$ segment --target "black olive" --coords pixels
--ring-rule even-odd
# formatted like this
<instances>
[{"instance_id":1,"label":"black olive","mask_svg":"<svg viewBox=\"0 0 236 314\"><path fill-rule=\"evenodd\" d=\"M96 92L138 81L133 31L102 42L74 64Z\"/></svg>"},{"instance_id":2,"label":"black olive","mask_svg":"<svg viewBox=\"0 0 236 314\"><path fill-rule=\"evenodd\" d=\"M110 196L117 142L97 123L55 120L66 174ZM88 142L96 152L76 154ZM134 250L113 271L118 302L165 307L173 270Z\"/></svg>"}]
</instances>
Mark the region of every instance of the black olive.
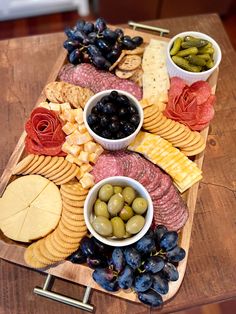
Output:
<instances>
[{"instance_id":1,"label":"black olive","mask_svg":"<svg viewBox=\"0 0 236 314\"><path fill-rule=\"evenodd\" d=\"M124 132L127 136L133 133L135 130L136 129L131 123L127 122L124 126L123 128Z\"/></svg>"},{"instance_id":2,"label":"black olive","mask_svg":"<svg viewBox=\"0 0 236 314\"><path fill-rule=\"evenodd\" d=\"M120 119L119 118L117 115L113 115L113 117L112 115L110 119L112 122L116 121L117 122L118 120L118 123Z\"/></svg>"},{"instance_id":3,"label":"black olive","mask_svg":"<svg viewBox=\"0 0 236 314\"><path fill-rule=\"evenodd\" d=\"M117 131L116 138L119 139L126 137L126 136L122 131L119 131L118 133Z\"/></svg>"},{"instance_id":4,"label":"black olive","mask_svg":"<svg viewBox=\"0 0 236 314\"><path fill-rule=\"evenodd\" d=\"M110 122L110 120L106 115L102 115L100 122L100 123L103 128L108 126Z\"/></svg>"},{"instance_id":5,"label":"black olive","mask_svg":"<svg viewBox=\"0 0 236 314\"><path fill-rule=\"evenodd\" d=\"M114 133L118 132L119 128L120 125L118 121L114 121L110 123L109 126L109 130L113 133Z\"/></svg>"},{"instance_id":6,"label":"black olive","mask_svg":"<svg viewBox=\"0 0 236 314\"><path fill-rule=\"evenodd\" d=\"M97 106L94 106L91 111L91 113L96 114L96 116L99 112Z\"/></svg>"},{"instance_id":7,"label":"black olive","mask_svg":"<svg viewBox=\"0 0 236 314\"><path fill-rule=\"evenodd\" d=\"M94 113L90 114L87 118L87 121L89 125L89 126L93 126L97 124L98 124L99 120L98 116L95 114Z\"/></svg>"},{"instance_id":8,"label":"black olive","mask_svg":"<svg viewBox=\"0 0 236 314\"><path fill-rule=\"evenodd\" d=\"M135 46L140 46L143 42L143 38L139 36L136 36L132 38L132 40L134 43L135 44L137 45Z\"/></svg>"},{"instance_id":9,"label":"black olive","mask_svg":"<svg viewBox=\"0 0 236 314\"><path fill-rule=\"evenodd\" d=\"M130 105L128 108L128 110L131 115L136 114L138 113L137 109L134 105Z\"/></svg>"},{"instance_id":10,"label":"black olive","mask_svg":"<svg viewBox=\"0 0 236 314\"><path fill-rule=\"evenodd\" d=\"M121 105L125 106L129 105L129 100L127 96L123 95L119 95L116 100L117 100L117 102Z\"/></svg>"},{"instance_id":11,"label":"black olive","mask_svg":"<svg viewBox=\"0 0 236 314\"><path fill-rule=\"evenodd\" d=\"M114 106L116 105L110 102L109 102L105 104L104 107L103 112L107 114L115 114L117 110L116 106Z\"/></svg>"},{"instance_id":12,"label":"black olive","mask_svg":"<svg viewBox=\"0 0 236 314\"><path fill-rule=\"evenodd\" d=\"M110 101L110 97L108 96L103 96L100 101L104 104Z\"/></svg>"},{"instance_id":13,"label":"black olive","mask_svg":"<svg viewBox=\"0 0 236 314\"><path fill-rule=\"evenodd\" d=\"M96 105L97 110L100 114L101 113L103 112L103 106L104 104L100 101L98 101Z\"/></svg>"},{"instance_id":14,"label":"black olive","mask_svg":"<svg viewBox=\"0 0 236 314\"><path fill-rule=\"evenodd\" d=\"M118 109L118 114L121 118L125 118L128 114L128 110L127 107L122 107Z\"/></svg>"},{"instance_id":15,"label":"black olive","mask_svg":"<svg viewBox=\"0 0 236 314\"><path fill-rule=\"evenodd\" d=\"M109 130L105 129L107 130L103 130L101 133L101 136L105 138L111 139L112 138L112 134Z\"/></svg>"},{"instance_id":16,"label":"black olive","mask_svg":"<svg viewBox=\"0 0 236 314\"><path fill-rule=\"evenodd\" d=\"M114 90L114 91L111 92L109 96L111 99L116 99L118 96L118 92Z\"/></svg>"},{"instance_id":17,"label":"black olive","mask_svg":"<svg viewBox=\"0 0 236 314\"><path fill-rule=\"evenodd\" d=\"M102 129L100 125L94 125L96 126L92 126L91 128L96 134L100 135L102 131Z\"/></svg>"},{"instance_id":18,"label":"black olive","mask_svg":"<svg viewBox=\"0 0 236 314\"><path fill-rule=\"evenodd\" d=\"M133 114L130 119L130 121L134 126L138 126L140 122L140 118L138 114Z\"/></svg>"}]
</instances>

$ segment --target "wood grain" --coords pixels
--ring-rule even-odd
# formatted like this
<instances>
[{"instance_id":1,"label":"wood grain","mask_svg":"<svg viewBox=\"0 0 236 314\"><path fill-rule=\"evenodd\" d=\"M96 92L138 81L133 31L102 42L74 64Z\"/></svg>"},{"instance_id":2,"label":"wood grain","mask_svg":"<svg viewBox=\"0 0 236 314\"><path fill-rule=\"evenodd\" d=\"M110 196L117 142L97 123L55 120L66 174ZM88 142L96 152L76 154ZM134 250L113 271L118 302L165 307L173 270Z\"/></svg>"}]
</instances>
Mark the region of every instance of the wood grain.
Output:
<instances>
[{"instance_id":1,"label":"wood grain","mask_svg":"<svg viewBox=\"0 0 236 314\"><path fill-rule=\"evenodd\" d=\"M151 22L152 25L169 28L171 32L170 36L184 30L192 29L208 33L218 41L223 51L223 59L220 69L219 83L217 87L218 101L216 107L216 117L212 123L203 167L204 179L200 186L193 229L188 266L181 289L174 299L163 308L162 313L188 308L196 305L233 298L236 294L235 284L236 275L234 271L236 261L235 234L235 176L236 163L235 124L235 95L234 88L236 81L233 65L236 61L235 53L223 29L219 18L215 15L197 17L172 19ZM63 34L58 34L6 41L0 42L1 52L0 66L2 75L0 112L2 131L1 148L1 169L4 169L11 153L22 130L23 123L33 106L51 70L63 38ZM60 308L60 313L73 313L74 309L35 297L32 293L32 288L43 283L42 276L38 273L1 261L1 281L3 288L0 295L0 313L56 313ZM91 303L96 305L96 313L106 313L113 308L120 309L120 313L128 313L132 311L139 313L157 312L141 305L137 305L96 291L92 293ZM56 280L55 289L77 298L81 297L82 289L78 285L70 284L61 280Z\"/></svg>"}]
</instances>

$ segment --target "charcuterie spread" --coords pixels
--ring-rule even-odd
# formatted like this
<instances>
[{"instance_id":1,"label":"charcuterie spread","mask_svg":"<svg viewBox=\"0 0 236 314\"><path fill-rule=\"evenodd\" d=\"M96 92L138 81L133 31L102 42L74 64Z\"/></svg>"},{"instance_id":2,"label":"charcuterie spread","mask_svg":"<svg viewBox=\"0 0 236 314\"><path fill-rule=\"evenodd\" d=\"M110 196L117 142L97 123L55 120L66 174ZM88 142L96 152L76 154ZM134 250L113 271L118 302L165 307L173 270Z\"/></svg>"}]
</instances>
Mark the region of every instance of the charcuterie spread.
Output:
<instances>
[{"instance_id":1,"label":"charcuterie spread","mask_svg":"<svg viewBox=\"0 0 236 314\"><path fill-rule=\"evenodd\" d=\"M130 37L121 29L110 29L101 17L94 24L80 20L74 28L67 28L65 32L67 36L64 46L68 53L67 60L59 72L57 80L47 84L44 89L45 98L31 113L25 124L26 135L24 156L12 171L13 179L0 199L0 230L10 239L28 244L24 254L25 263L34 268L43 268L66 259L75 264L83 264L93 269L92 279L106 291L112 292L123 289L136 294L136 299L150 306L160 306L163 302L162 297L168 293L170 282L179 280L178 265L185 257L185 251L180 245L179 236L189 218L189 210L182 194L199 182L204 174L192 158L205 150L206 144L205 137L199 132L208 126L214 115L215 97L208 82L200 80L190 84L180 76L170 76L166 64L166 54L170 54L176 64L185 69L206 71L214 65L214 50L208 41L192 37L178 38L167 52L167 42L155 39L145 42L141 36ZM140 234L150 220L151 228L131 245L122 245ZM108 180L115 177L130 178L130 182L115 184ZM87 209L91 211L91 216L84 218ZM102 184L98 190L94 190L97 184ZM90 228L85 222L89 220Z\"/></svg>"}]
</instances>

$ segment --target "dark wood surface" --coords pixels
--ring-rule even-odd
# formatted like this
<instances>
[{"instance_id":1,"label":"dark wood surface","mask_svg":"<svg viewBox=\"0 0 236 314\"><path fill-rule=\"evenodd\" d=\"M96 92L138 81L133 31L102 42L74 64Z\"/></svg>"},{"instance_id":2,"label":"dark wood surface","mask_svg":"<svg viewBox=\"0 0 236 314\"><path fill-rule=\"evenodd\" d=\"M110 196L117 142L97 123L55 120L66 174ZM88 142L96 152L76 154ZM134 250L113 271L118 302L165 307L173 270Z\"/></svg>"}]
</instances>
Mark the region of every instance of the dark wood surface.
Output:
<instances>
[{"instance_id":1,"label":"dark wood surface","mask_svg":"<svg viewBox=\"0 0 236 314\"><path fill-rule=\"evenodd\" d=\"M220 44L223 54L217 91L216 115L211 125L203 168L204 178L200 186L197 204L188 263L185 278L179 292L173 300L166 304L161 312L166 313L188 308L198 305L230 299L236 296L236 275L235 271L236 259L236 235L235 231L236 213L235 187L236 169L236 104L236 97L235 93L236 79L235 71L236 55L217 15L205 15L200 16L170 19L148 22L154 25L171 29L170 37L184 30L195 30L204 32L212 36ZM1 75L0 98L1 139L0 144L0 171L2 172L23 129L23 124L40 93L44 85L61 47L64 35L60 33L52 35L46 35L9 40L0 42L0 71ZM0 300L0 314L57 313L78 313L82 311L35 296L32 289L36 286L43 286L44 276L37 272L0 260L0 277L1 281ZM96 313L154 313L159 311L98 292L93 291L90 302L96 306ZM72 297L81 298L84 287L57 279L54 286L54 290Z\"/></svg>"}]
</instances>

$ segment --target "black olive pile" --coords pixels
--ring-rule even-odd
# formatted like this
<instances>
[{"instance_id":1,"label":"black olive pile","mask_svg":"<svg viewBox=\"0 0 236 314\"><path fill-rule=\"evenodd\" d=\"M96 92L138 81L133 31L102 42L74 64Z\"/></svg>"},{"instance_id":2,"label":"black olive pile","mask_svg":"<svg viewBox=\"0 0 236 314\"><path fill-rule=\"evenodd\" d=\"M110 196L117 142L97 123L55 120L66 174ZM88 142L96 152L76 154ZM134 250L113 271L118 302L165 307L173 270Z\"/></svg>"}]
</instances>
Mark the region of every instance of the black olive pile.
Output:
<instances>
[{"instance_id":1,"label":"black olive pile","mask_svg":"<svg viewBox=\"0 0 236 314\"><path fill-rule=\"evenodd\" d=\"M104 19L99 17L95 22L96 23L86 22L83 20L79 20L73 28L66 28L65 33L68 38L64 43L64 47L68 52L68 59L71 64L78 64L84 62L90 62L99 69L108 70L111 66L119 57L123 49L132 50L134 49L143 43L143 38L139 36L132 38L129 36L125 36L123 30L119 28L115 29L114 31L108 28Z\"/></svg>"},{"instance_id":2,"label":"black olive pile","mask_svg":"<svg viewBox=\"0 0 236 314\"><path fill-rule=\"evenodd\" d=\"M90 113L87 118L87 121L91 129L98 135L104 138L111 139L121 139L126 137L132 134L136 129L140 122L140 117L137 109L130 101L126 95L120 94L116 91L112 91L109 95L102 97L92 109Z\"/></svg>"}]
</instances>

